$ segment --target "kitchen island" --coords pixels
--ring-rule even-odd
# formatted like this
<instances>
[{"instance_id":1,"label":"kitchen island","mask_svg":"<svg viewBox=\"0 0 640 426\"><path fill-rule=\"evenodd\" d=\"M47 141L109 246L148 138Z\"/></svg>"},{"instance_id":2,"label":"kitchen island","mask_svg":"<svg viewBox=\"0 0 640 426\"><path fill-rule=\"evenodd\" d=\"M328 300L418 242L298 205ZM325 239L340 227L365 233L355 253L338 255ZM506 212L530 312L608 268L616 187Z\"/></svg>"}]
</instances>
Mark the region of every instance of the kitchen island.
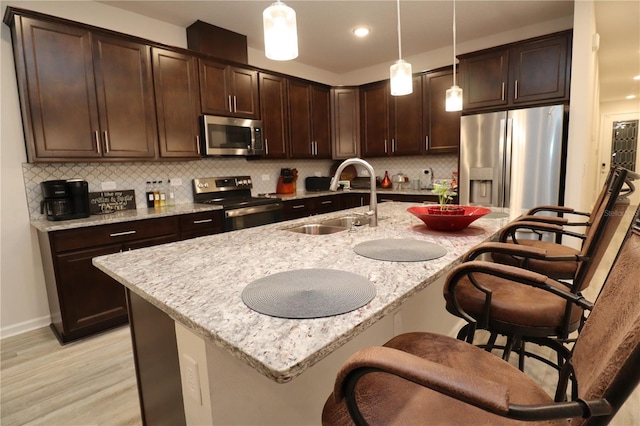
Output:
<instances>
[{"instance_id":1,"label":"kitchen island","mask_svg":"<svg viewBox=\"0 0 640 426\"><path fill-rule=\"evenodd\" d=\"M419 329L448 333L455 331L456 321L446 314L441 293L443 278L469 248L493 237L497 230L509 221L509 217L481 218L465 231L449 235L428 230L419 220L405 210L413 204L390 202L379 205L378 227L365 226L331 235L310 235L291 232L287 228L343 215L361 208L183 241L94 259L94 265L127 287L134 300L151 306L174 323L185 416L187 424L318 424L323 403L330 392L338 368L347 357L361 347L382 344L397 333ZM375 284L376 296L370 303L349 313L326 318L308 319L283 319L260 314L248 308L241 300L242 290L252 281L277 273L296 269L333 269L359 274ZM407 238L435 243L447 250L446 255L434 260L418 262L389 262L370 259L356 254L352 248L362 241ZM135 350L136 338L153 338L136 332L133 336ZM134 315L139 302L130 305Z\"/></svg>"}]
</instances>

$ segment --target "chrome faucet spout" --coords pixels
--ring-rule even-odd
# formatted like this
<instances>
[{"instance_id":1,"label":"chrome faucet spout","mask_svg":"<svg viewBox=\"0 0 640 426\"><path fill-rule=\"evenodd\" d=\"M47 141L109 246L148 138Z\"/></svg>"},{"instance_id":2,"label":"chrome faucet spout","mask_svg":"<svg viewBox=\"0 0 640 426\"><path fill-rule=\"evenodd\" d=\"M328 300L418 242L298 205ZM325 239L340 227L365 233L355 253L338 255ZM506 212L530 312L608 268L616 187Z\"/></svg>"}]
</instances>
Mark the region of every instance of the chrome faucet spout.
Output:
<instances>
[{"instance_id":1,"label":"chrome faucet spout","mask_svg":"<svg viewBox=\"0 0 640 426\"><path fill-rule=\"evenodd\" d=\"M352 164L362 165L368 171L370 178L370 212L368 212L371 216L369 222L369 226L373 227L377 226L378 215L377 212L376 176L373 167L367 162L359 158L350 158L341 163L338 167L331 181L330 188L331 191L337 191L340 176L345 167Z\"/></svg>"}]
</instances>

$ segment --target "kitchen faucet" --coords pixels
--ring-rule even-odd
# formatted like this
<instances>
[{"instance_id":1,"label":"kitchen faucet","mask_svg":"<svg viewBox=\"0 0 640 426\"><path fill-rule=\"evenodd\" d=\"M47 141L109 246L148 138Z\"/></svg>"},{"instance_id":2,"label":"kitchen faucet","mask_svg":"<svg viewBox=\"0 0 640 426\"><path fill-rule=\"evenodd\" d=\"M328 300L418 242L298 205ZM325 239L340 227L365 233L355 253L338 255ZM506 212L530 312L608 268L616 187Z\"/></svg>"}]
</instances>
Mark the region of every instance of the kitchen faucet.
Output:
<instances>
[{"instance_id":1,"label":"kitchen faucet","mask_svg":"<svg viewBox=\"0 0 640 426\"><path fill-rule=\"evenodd\" d=\"M352 164L358 164L364 166L368 171L370 178L370 209L367 213L367 215L371 216L369 222L369 226L373 227L377 226L377 221L378 217L377 212L376 178L373 167L367 162L359 158L350 158L341 163L338 167L331 181L330 188L331 191L336 191L338 187L338 183L340 179L340 176L345 167Z\"/></svg>"}]
</instances>

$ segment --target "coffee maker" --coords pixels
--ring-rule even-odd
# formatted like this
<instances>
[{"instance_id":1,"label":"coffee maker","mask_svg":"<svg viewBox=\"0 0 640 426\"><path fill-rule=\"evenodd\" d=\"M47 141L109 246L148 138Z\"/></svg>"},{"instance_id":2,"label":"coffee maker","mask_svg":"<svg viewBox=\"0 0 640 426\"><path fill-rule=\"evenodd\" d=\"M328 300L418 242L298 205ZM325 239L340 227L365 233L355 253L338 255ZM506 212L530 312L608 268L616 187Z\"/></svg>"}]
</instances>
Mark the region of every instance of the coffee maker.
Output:
<instances>
[{"instance_id":1,"label":"coffee maker","mask_svg":"<svg viewBox=\"0 0 640 426\"><path fill-rule=\"evenodd\" d=\"M46 215L47 219L53 221L75 219L88 217L90 214L89 206L88 183L81 179L71 179L69 180L54 180L44 181L40 184L42 192L43 198L41 202L41 213Z\"/></svg>"}]
</instances>

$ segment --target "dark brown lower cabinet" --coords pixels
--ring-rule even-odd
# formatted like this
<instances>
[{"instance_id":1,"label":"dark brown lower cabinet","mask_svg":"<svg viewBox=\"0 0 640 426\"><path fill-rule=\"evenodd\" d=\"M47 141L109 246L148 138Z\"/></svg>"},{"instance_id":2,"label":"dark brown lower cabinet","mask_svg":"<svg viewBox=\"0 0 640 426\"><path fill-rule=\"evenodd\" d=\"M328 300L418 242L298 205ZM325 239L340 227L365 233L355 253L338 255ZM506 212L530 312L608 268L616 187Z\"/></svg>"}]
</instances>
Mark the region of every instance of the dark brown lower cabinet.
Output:
<instances>
[{"instance_id":1,"label":"dark brown lower cabinet","mask_svg":"<svg viewBox=\"0 0 640 426\"><path fill-rule=\"evenodd\" d=\"M45 279L53 332L62 344L112 328L128 321L124 287L120 284L93 266L92 259L98 256L171 242L179 239L178 217L168 217L49 232L40 231L38 235L45 274Z\"/></svg>"},{"instance_id":2,"label":"dark brown lower cabinet","mask_svg":"<svg viewBox=\"0 0 640 426\"><path fill-rule=\"evenodd\" d=\"M166 314L149 302L127 289L126 292L133 350L142 420L144 425L167 425L178 426L186 424L182 395L181 379L174 321Z\"/></svg>"}]
</instances>

